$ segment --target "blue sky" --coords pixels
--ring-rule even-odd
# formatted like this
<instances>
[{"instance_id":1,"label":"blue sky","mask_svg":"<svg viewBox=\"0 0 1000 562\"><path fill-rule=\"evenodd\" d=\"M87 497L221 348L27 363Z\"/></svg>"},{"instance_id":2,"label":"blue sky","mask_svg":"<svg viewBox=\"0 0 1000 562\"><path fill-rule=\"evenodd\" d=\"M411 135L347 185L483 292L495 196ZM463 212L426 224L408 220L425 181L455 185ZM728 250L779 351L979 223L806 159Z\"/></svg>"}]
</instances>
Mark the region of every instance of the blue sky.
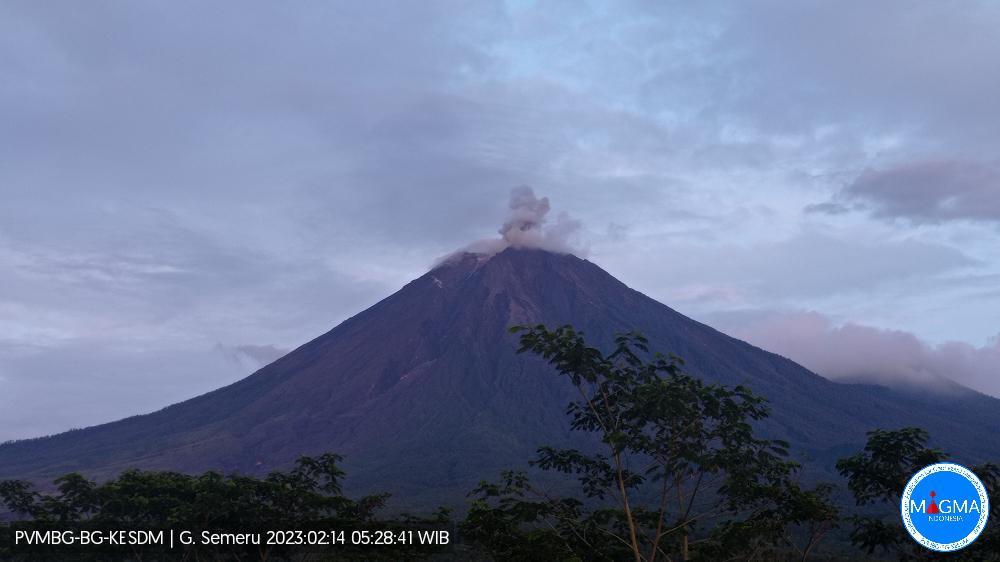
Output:
<instances>
[{"instance_id":1,"label":"blue sky","mask_svg":"<svg viewBox=\"0 0 1000 562\"><path fill-rule=\"evenodd\" d=\"M148 411L234 381L284 351L322 333L425 271L437 258L478 239L496 237L512 186L528 185L582 225L574 241L578 251L630 285L701 321L802 362L825 376L910 382L946 376L985 392L1000 394L1000 116L995 101L1000 90L1000 4L984 2L515 2L89 3L12 1L0 9L0 440L39 435Z\"/></svg>"}]
</instances>

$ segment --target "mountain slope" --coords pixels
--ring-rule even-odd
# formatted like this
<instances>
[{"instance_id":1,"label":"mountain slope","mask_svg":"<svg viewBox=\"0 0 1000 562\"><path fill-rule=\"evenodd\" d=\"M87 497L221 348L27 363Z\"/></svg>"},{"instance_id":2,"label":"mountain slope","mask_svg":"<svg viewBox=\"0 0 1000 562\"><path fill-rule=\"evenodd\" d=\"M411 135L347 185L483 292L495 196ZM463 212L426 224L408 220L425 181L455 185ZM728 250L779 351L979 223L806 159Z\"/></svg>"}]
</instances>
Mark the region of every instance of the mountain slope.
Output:
<instances>
[{"instance_id":1,"label":"mountain slope","mask_svg":"<svg viewBox=\"0 0 1000 562\"><path fill-rule=\"evenodd\" d=\"M287 465L298 455L334 451L347 456L348 486L357 491L389 490L405 501L459 496L481 478L492 477L502 468L523 466L538 445L573 442L563 412L570 389L537 358L515 354L517 341L506 329L520 323L573 324L597 344L608 345L615 333L636 328L648 337L654 350L681 355L689 371L717 383L745 384L771 400L773 415L761 428L770 437L786 439L820 471L835 455L862 442L866 429L917 425L930 429L942 447L968 462L1000 458L1000 443L993 429L1000 426L1000 401L967 390L944 397L901 392L875 386L831 383L789 360L754 347L690 319L628 287L585 259L535 250L509 249L489 259L468 254L439 266L382 301L247 378L229 386L151 414L45 438L0 446L0 478L53 476L75 469L100 478L127 467L260 472Z\"/></svg>"}]
</instances>

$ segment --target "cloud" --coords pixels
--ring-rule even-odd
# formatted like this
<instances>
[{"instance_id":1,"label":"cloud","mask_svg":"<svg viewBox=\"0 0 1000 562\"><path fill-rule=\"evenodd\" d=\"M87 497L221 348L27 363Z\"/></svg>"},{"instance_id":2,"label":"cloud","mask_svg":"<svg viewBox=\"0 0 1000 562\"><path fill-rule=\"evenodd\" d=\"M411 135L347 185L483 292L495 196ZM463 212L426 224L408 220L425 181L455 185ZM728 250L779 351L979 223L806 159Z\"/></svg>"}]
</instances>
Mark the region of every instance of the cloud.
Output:
<instances>
[{"instance_id":1,"label":"cloud","mask_svg":"<svg viewBox=\"0 0 1000 562\"><path fill-rule=\"evenodd\" d=\"M599 262L613 272L626 271L626 282L651 292L667 304L682 301L710 299L715 306L731 306L772 307L774 302L789 299L813 299L844 295L863 300L877 290L917 282L928 282L948 273L978 266L977 262L954 247L907 237L900 239L873 238L868 231L842 232L806 228L772 241L710 240L692 235L662 242L630 240L619 244L617 254ZM662 263L650 263L649 255L667 257Z\"/></svg>"},{"instance_id":2,"label":"cloud","mask_svg":"<svg viewBox=\"0 0 1000 562\"><path fill-rule=\"evenodd\" d=\"M978 391L1000 397L1000 335L982 348L961 342L949 342L933 346L907 331L881 329L856 323L838 324L828 317L816 312L762 312L751 314L737 314L716 317L727 333L760 347L787 357L832 380L866 381L890 385L941 385L942 381L953 381Z\"/></svg>"},{"instance_id":3,"label":"cloud","mask_svg":"<svg viewBox=\"0 0 1000 562\"><path fill-rule=\"evenodd\" d=\"M820 213L830 215L839 215L847 213L853 210L848 206L832 201L827 202L807 205L804 209L806 213Z\"/></svg>"},{"instance_id":4,"label":"cloud","mask_svg":"<svg viewBox=\"0 0 1000 562\"><path fill-rule=\"evenodd\" d=\"M956 220L985 221L1000 221L1000 166L973 161L935 160L919 160L883 169L867 169L837 194L835 201L813 206L809 210L834 214L848 210L842 202L854 203L856 207L869 207L877 218L907 219L917 223L937 223Z\"/></svg>"},{"instance_id":5,"label":"cloud","mask_svg":"<svg viewBox=\"0 0 1000 562\"><path fill-rule=\"evenodd\" d=\"M807 133L832 125L839 129L854 128L870 147L869 154L884 148L905 148L895 141L879 147L878 138L906 141L913 135L917 144L977 151L977 142L995 144L1000 123L992 114L993 94L1000 85L1000 75L993 61L1000 57L1000 44L991 39L991 31L1000 21L1000 9L994 2L970 2L963 11L944 3L930 3L915 7L904 0L891 0L875 3L858 0L799 3L766 0L740 3L728 12L734 18L716 37L710 48L720 66L734 74L716 77L705 103L747 125L787 133ZM729 89L718 88L728 78Z\"/></svg>"}]
</instances>

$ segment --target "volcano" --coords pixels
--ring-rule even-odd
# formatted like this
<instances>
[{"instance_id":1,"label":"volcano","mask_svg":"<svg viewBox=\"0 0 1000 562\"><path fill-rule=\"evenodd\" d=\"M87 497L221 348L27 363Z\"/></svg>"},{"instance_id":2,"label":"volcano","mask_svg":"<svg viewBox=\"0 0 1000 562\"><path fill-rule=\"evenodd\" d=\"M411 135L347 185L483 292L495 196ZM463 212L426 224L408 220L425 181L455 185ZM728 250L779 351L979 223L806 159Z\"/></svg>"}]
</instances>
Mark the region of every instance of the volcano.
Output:
<instances>
[{"instance_id":1,"label":"volcano","mask_svg":"<svg viewBox=\"0 0 1000 562\"><path fill-rule=\"evenodd\" d=\"M500 469L523 467L539 445L574 443L564 411L572 389L537 357L516 354L517 340L507 329L518 324L573 325L599 346L608 347L616 333L637 329L649 338L651 349L683 357L687 371L711 382L746 385L770 400L772 415L759 426L765 436L787 440L809 471L830 475L834 459L858 448L869 429L924 426L955 459L970 463L1000 458L1000 401L963 388L943 394L832 382L785 358L727 336L629 288L594 264L574 256L531 249L509 248L493 256L461 254L436 267L392 295L239 382L156 412L72 432L0 446L0 478L42 479L73 471L101 479L126 468L237 471L255 474L289 466L297 456L331 451L344 455L349 492L390 491L404 505L457 502L481 479L495 477Z\"/></svg>"}]
</instances>

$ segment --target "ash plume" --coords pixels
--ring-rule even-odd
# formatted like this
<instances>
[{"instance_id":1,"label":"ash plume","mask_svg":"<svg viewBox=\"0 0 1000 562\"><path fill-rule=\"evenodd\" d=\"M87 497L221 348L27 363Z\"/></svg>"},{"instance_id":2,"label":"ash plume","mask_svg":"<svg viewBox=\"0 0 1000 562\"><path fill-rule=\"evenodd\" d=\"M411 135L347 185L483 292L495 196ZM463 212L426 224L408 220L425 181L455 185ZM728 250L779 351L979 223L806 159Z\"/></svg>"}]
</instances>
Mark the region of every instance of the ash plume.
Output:
<instances>
[{"instance_id":1,"label":"ash plume","mask_svg":"<svg viewBox=\"0 0 1000 562\"><path fill-rule=\"evenodd\" d=\"M574 219L564 212L556 216L555 220L550 222L548 218L551 208L548 197L537 197L531 187L520 186L511 189L507 217L498 232L502 238L479 240L442 259L438 263L446 261L452 257L466 253L472 253L490 256L500 252L509 247L522 248L534 248L559 253L568 253L578 255L585 255L586 251L578 245L578 236L582 226L579 220Z\"/></svg>"}]
</instances>

